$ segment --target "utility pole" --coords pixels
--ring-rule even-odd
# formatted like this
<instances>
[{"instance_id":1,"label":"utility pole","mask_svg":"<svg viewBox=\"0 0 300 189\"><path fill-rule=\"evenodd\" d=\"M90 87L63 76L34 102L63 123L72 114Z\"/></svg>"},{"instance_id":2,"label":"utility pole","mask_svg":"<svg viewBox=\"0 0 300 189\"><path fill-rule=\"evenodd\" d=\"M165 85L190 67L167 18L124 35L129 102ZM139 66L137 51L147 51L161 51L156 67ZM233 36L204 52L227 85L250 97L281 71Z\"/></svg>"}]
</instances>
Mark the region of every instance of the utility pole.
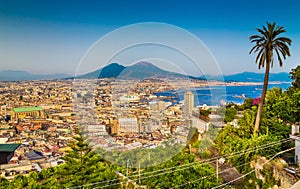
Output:
<instances>
[{"instance_id":1,"label":"utility pole","mask_svg":"<svg viewBox=\"0 0 300 189\"><path fill-rule=\"evenodd\" d=\"M139 185L140 183L140 161L139 163L138 169L139 181Z\"/></svg>"},{"instance_id":2,"label":"utility pole","mask_svg":"<svg viewBox=\"0 0 300 189\"><path fill-rule=\"evenodd\" d=\"M127 166L126 171L126 175L128 178L129 166L129 159L127 159L127 164L126 168Z\"/></svg>"},{"instance_id":3,"label":"utility pole","mask_svg":"<svg viewBox=\"0 0 300 189\"><path fill-rule=\"evenodd\" d=\"M216 163L216 176L218 181L219 178L218 173L219 175L219 171L218 168L219 170L218 160L217 158Z\"/></svg>"}]
</instances>

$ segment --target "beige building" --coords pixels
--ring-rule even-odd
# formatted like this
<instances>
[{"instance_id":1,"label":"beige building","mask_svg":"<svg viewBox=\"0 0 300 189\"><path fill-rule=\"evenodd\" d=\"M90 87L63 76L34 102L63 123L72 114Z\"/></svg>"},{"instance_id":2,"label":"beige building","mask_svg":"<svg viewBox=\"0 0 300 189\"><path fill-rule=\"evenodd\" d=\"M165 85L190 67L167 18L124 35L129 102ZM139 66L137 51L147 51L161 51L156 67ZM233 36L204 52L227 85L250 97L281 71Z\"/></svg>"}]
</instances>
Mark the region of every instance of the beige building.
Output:
<instances>
[{"instance_id":1,"label":"beige building","mask_svg":"<svg viewBox=\"0 0 300 189\"><path fill-rule=\"evenodd\" d=\"M119 132L124 133L137 133L139 132L139 128L137 118L119 118Z\"/></svg>"},{"instance_id":2,"label":"beige building","mask_svg":"<svg viewBox=\"0 0 300 189\"><path fill-rule=\"evenodd\" d=\"M184 116L186 117L190 117L192 116L192 112L194 107L194 96L193 92L189 91L187 91L184 95Z\"/></svg>"},{"instance_id":3,"label":"beige building","mask_svg":"<svg viewBox=\"0 0 300 189\"><path fill-rule=\"evenodd\" d=\"M111 134L118 134L119 132L119 125L118 121L114 119L110 119L110 124L109 122L111 130Z\"/></svg>"},{"instance_id":4,"label":"beige building","mask_svg":"<svg viewBox=\"0 0 300 189\"><path fill-rule=\"evenodd\" d=\"M27 107L13 108L11 111L11 116L12 120L24 119L27 118L34 119L41 118L45 118L45 114L43 109L41 107L37 106L35 107Z\"/></svg>"},{"instance_id":5,"label":"beige building","mask_svg":"<svg viewBox=\"0 0 300 189\"><path fill-rule=\"evenodd\" d=\"M0 114L4 116L7 115L7 106L6 105L2 105L0 108Z\"/></svg>"}]
</instances>

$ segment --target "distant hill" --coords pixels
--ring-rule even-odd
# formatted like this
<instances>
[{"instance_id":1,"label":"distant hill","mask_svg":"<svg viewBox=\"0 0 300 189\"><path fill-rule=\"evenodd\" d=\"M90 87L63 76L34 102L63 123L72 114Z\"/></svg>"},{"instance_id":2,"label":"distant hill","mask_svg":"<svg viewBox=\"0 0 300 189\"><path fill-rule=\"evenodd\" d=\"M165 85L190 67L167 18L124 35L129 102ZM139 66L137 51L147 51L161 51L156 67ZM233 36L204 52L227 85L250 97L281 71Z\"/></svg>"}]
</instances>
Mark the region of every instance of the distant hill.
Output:
<instances>
[{"instance_id":1,"label":"distant hill","mask_svg":"<svg viewBox=\"0 0 300 189\"><path fill-rule=\"evenodd\" d=\"M223 77L224 81L229 82L235 81L236 82L263 82L264 77L264 73L246 72L241 72L243 73L239 73L230 75L224 75ZM289 73L283 72L279 72L281 73L270 73L269 80L269 81L274 82L278 81L281 82L291 82L291 80L289 77ZM221 80L221 76L214 76L208 75L206 76L208 80Z\"/></svg>"},{"instance_id":2,"label":"distant hill","mask_svg":"<svg viewBox=\"0 0 300 189\"><path fill-rule=\"evenodd\" d=\"M75 77L78 78L82 79L103 78L109 78L130 79L135 79L156 78L163 78L170 77L183 78L190 77L185 75L177 73L164 70L150 63L146 62L139 62L135 64L130 66L125 67L116 63L109 64L108 66L104 67L92 72L82 75Z\"/></svg>"},{"instance_id":3,"label":"distant hill","mask_svg":"<svg viewBox=\"0 0 300 189\"><path fill-rule=\"evenodd\" d=\"M15 70L7 70L5 71L0 71L0 81L13 81L30 80L41 80L56 79L60 79L70 77L69 75L65 74L47 74L49 75L34 74L28 73L30 72Z\"/></svg>"},{"instance_id":4,"label":"distant hill","mask_svg":"<svg viewBox=\"0 0 300 189\"><path fill-rule=\"evenodd\" d=\"M182 74L177 73L164 70L148 62L139 62L135 64L126 67L117 63L112 63L104 67L92 72L85 74L77 76L76 78L83 79L108 78L131 79L137 79L139 80L147 78L164 78L168 77L179 78L187 78L205 80L222 80L222 76L216 76L208 75L199 77L189 76ZM5 71L0 71L0 81L11 81L32 80L55 79L73 79L75 78L65 74L50 74L46 75L34 74L24 71L12 70ZM223 76L225 82L263 82L264 73L247 72L237 73L238 74L227 75ZM269 81L273 82L277 81L284 82L291 82L291 79L289 77L289 73L282 72L280 73L270 73Z\"/></svg>"},{"instance_id":5,"label":"distant hill","mask_svg":"<svg viewBox=\"0 0 300 189\"><path fill-rule=\"evenodd\" d=\"M92 72L89 72L89 73L77 76L76 78L83 79L87 79L104 78L114 78L119 76L120 74L126 67L125 67L121 65L116 63L112 63L107 66Z\"/></svg>"}]
</instances>

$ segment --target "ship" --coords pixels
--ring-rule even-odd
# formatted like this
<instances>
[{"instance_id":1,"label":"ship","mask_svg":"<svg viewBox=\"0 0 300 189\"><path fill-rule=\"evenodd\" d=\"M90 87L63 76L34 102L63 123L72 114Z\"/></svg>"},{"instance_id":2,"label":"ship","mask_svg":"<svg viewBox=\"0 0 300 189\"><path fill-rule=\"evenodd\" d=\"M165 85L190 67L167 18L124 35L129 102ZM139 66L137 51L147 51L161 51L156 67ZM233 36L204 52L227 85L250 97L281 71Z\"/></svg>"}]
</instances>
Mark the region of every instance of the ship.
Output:
<instances>
[{"instance_id":1,"label":"ship","mask_svg":"<svg viewBox=\"0 0 300 189\"><path fill-rule=\"evenodd\" d=\"M245 94L241 94L243 95L235 95L232 97L237 98L241 98L245 99L246 98Z\"/></svg>"}]
</instances>

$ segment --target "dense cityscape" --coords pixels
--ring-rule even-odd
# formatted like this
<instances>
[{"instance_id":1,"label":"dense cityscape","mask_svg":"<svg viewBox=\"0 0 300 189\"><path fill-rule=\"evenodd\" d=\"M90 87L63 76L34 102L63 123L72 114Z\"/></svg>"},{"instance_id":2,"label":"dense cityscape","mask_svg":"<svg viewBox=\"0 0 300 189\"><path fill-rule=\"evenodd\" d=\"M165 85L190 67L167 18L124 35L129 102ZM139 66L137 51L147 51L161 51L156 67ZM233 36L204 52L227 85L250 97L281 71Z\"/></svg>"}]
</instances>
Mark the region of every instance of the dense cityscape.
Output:
<instances>
[{"instance_id":1,"label":"dense cityscape","mask_svg":"<svg viewBox=\"0 0 300 189\"><path fill-rule=\"evenodd\" d=\"M116 148L120 150L131 150L135 148L153 148L159 145L167 138L176 133L176 138L183 143L187 142L188 129L192 126L197 127L200 133L204 133L208 126L207 122L199 119L199 112L201 108L208 109L209 107L194 107L194 94L190 91L186 92L184 99L185 106L183 109L183 102L177 103L172 102L172 98L164 96L156 96L155 93L172 90L187 82L178 80L177 86L173 86L162 80L146 80L130 85L130 81L114 81L114 79L99 79L95 89L86 83L93 82L93 80L81 80L75 84L72 80L38 81L1 82L1 144L19 144L13 156L7 164L1 166L1 175L11 180L15 175L28 173L32 170L41 170L64 162L61 158L64 154L68 141L72 139L76 125L84 125L84 130L94 142L107 150ZM205 81L197 82L193 85L203 86L207 85ZM73 98L76 94L76 103L74 108ZM217 85L221 82L211 82L210 85ZM127 90L122 86L128 86Z\"/></svg>"},{"instance_id":2,"label":"dense cityscape","mask_svg":"<svg viewBox=\"0 0 300 189\"><path fill-rule=\"evenodd\" d=\"M169 145L189 146L192 151L196 149L195 144L201 141L207 141L207 136L214 127L217 131L227 125L233 128L240 128L238 119L244 119L246 104L251 101L255 107L255 99L240 97L245 99L244 104L233 104L222 102L217 106L211 106L205 105L195 106L195 91L190 89L212 86L239 86L258 85L258 83L231 82L227 83L217 81L197 80L190 80L175 78L165 79L123 80L111 78L102 79L46 80L1 82L1 142L0 151L3 155L1 161L1 177L12 180L19 175L27 175L32 172L37 172L66 164L64 157L70 148L70 144L78 135L78 130L92 149L101 149L108 152L118 151L122 153L141 149L156 150L168 143L164 142L172 141ZM224 179L233 179L238 176L238 170L234 172L220 175ZM203 159L203 153L215 153L208 146L199 151L200 158ZM191 146L191 128L196 129L192 135L197 136L196 142ZM221 170L233 166L227 163L221 162L225 165L219 165ZM288 131L288 133L298 133L299 126ZM182 100L176 91L185 91ZM110 159L106 159L126 167L126 164ZM171 91L172 95L166 96L167 91ZM117 173L125 179L124 173ZM299 140L296 136L292 135L294 140ZM143 159L141 155L135 156ZM208 138L210 141L216 138ZM134 182L135 187L139 186ZM227 178L229 174L234 174ZM222 112L223 107L226 111Z\"/></svg>"},{"instance_id":3,"label":"dense cityscape","mask_svg":"<svg viewBox=\"0 0 300 189\"><path fill-rule=\"evenodd\" d=\"M166 189L300 189L300 45L299 2L290 0L282 2L277 0L228 1L141 1L137 0L65 1L10 0L0 2L0 189L96 189L100 188L119 189Z\"/></svg>"}]
</instances>

